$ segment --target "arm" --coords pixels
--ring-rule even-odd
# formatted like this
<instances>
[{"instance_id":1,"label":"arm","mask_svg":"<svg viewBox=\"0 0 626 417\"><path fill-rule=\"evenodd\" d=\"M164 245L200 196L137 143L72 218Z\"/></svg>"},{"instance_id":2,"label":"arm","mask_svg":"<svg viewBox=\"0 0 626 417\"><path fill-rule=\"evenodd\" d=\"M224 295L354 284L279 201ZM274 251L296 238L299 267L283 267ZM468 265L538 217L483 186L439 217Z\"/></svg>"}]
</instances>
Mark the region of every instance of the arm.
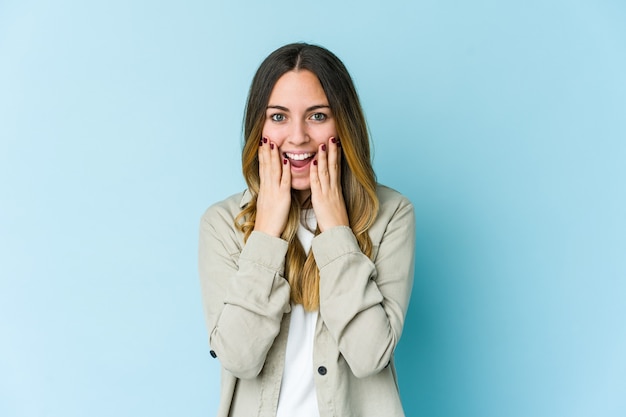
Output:
<instances>
[{"instance_id":1,"label":"arm","mask_svg":"<svg viewBox=\"0 0 626 417\"><path fill-rule=\"evenodd\" d=\"M213 207L206 212L201 221L199 251L199 269L206 320L210 335L210 345L224 368L239 378L255 378L263 367L268 352L279 332L283 314L289 310L289 285L283 277L284 261L288 242L259 232L252 232L243 249L234 228L232 214L218 207Z\"/></svg>"},{"instance_id":2,"label":"arm","mask_svg":"<svg viewBox=\"0 0 626 417\"><path fill-rule=\"evenodd\" d=\"M211 347L224 368L239 378L255 378L263 368L267 354L279 332L283 314L290 310L290 286L284 278L284 264L288 243L279 238L285 226L291 202L291 180L288 160L284 160L285 169L277 146L266 138L259 141L259 167L260 189L258 196L255 226L245 245L241 242L244 238L234 230L233 218L240 207L224 208L216 205L203 215L200 236L200 272Z\"/></svg>"},{"instance_id":3,"label":"arm","mask_svg":"<svg viewBox=\"0 0 626 417\"><path fill-rule=\"evenodd\" d=\"M320 272L320 314L355 376L364 377L381 371L390 361L401 334L410 296L413 279L415 235L415 223L413 207L407 199L395 199L395 207L386 207L384 212L392 211L379 221L388 222L382 225L382 238L372 238L374 245L380 240L374 263L362 253L350 228L341 226L329 229L314 238L312 249Z\"/></svg>"}]
</instances>

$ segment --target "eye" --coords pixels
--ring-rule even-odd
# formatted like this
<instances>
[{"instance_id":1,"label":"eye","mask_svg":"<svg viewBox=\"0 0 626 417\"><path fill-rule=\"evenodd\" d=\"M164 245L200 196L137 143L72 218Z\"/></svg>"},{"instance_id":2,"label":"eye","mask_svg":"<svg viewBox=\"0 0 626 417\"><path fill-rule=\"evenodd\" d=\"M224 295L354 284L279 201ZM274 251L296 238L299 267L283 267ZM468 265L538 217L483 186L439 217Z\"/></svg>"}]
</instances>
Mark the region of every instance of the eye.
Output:
<instances>
[{"instance_id":1,"label":"eye","mask_svg":"<svg viewBox=\"0 0 626 417\"><path fill-rule=\"evenodd\" d=\"M285 116L282 114L278 113L270 116L271 120L277 122L281 122L285 120Z\"/></svg>"},{"instance_id":2,"label":"eye","mask_svg":"<svg viewBox=\"0 0 626 417\"><path fill-rule=\"evenodd\" d=\"M322 121L326 120L327 117L326 114L322 113L314 113L311 117L312 120L317 121Z\"/></svg>"}]
</instances>

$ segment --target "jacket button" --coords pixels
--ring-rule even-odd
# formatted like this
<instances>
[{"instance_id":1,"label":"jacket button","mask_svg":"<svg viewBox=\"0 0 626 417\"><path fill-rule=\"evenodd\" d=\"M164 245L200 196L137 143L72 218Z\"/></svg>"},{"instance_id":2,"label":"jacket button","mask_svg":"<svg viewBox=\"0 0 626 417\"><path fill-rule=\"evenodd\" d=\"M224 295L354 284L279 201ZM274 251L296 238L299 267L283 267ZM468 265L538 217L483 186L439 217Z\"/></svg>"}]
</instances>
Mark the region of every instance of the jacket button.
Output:
<instances>
[{"instance_id":1,"label":"jacket button","mask_svg":"<svg viewBox=\"0 0 626 417\"><path fill-rule=\"evenodd\" d=\"M211 357L216 358L217 358L217 357L216 353L212 350L210 350L210 353Z\"/></svg>"},{"instance_id":2,"label":"jacket button","mask_svg":"<svg viewBox=\"0 0 626 417\"><path fill-rule=\"evenodd\" d=\"M326 367L322 366L321 365L318 369L318 373L323 376L327 374L327 370Z\"/></svg>"}]
</instances>

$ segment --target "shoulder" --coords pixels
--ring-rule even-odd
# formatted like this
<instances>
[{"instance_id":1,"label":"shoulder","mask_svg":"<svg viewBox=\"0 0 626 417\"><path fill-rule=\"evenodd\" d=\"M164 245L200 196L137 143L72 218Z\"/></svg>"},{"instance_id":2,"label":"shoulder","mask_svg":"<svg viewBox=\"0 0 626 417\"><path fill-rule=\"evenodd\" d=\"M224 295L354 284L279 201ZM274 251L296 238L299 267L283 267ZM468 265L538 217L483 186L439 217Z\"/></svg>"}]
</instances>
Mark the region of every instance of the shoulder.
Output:
<instances>
[{"instance_id":1,"label":"shoulder","mask_svg":"<svg viewBox=\"0 0 626 417\"><path fill-rule=\"evenodd\" d=\"M247 191L242 191L223 200L215 203L208 207L202 216L200 223L200 241L211 248L222 248L231 254L239 253L242 250L244 238L242 231L237 228L235 223L235 219L249 200L250 193Z\"/></svg>"},{"instance_id":2,"label":"shoulder","mask_svg":"<svg viewBox=\"0 0 626 417\"><path fill-rule=\"evenodd\" d=\"M385 185L377 184L377 196L379 200L379 210L375 220L369 231L370 236L374 245L378 245L382 241L385 234L392 233L395 231L401 231L400 234L406 234L415 228L415 219L413 206L409 199L397 191Z\"/></svg>"},{"instance_id":3,"label":"shoulder","mask_svg":"<svg viewBox=\"0 0 626 417\"><path fill-rule=\"evenodd\" d=\"M221 224L232 225L234 218L238 215L249 200L249 192L245 190L238 193L234 194L223 200L215 203L208 207L202 216L202 223L213 225L214 227Z\"/></svg>"},{"instance_id":4,"label":"shoulder","mask_svg":"<svg viewBox=\"0 0 626 417\"><path fill-rule=\"evenodd\" d=\"M379 202L379 216L383 216L386 214L392 214L400 210L413 210L413 206L409 199L396 190L381 184L377 184L377 189L376 191Z\"/></svg>"},{"instance_id":5,"label":"shoulder","mask_svg":"<svg viewBox=\"0 0 626 417\"><path fill-rule=\"evenodd\" d=\"M379 201L379 209L374 222L371 226L368 231L373 247L372 259L376 260L383 247L402 256L408 256L412 249L415 236L415 216L413 206L409 199L394 189L378 184L376 190Z\"/></svg>"}]
</instances>

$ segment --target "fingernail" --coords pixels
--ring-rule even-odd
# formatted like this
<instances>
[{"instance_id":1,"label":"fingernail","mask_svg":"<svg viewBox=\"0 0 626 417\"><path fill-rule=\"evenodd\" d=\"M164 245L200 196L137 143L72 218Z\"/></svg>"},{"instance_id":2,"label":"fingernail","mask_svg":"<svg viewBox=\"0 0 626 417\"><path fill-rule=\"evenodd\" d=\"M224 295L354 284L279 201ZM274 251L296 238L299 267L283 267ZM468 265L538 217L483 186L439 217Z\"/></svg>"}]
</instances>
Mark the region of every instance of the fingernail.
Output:
<instances>
[{"instance_id":1,"label":"fingernail","mask_svg":"<svg viewBox=\"0 0 626 417\"><path fill-rule=\"evenodd\" d=\"M265 138L262 139L263 143L267 143L267 138L263 137Z\"/></svg>"},{"instance_id":2,"label":"fingernail","mask_svg":"<svg viewBox=\"0 0 626 417\"><path fill-rule=\"evenodd\" d=\"M316 159L315 161L314 159L313 164L313 165L317 165L318 164Z\"/></svg>"},{"instance_id":3,"label":"fingernail","mask_svg":"<svg viewBox=\"0 0 626 417\"><path fill-rule=\"evenodd\" d=\"M326 151L326 146L324 143L322 146L322 151Z\"/></svg>"},{"instance_id":4,"label":"fingernail","mask_svg":"<svg viewBox=\"0 0 626 417\"><path fill-rule=\"evenodd\" d=\"M335 137L332 137L331 140L332 143L337 143L337 141Z\"/></svg>"},{"instance_id":5,"label":"fingernail","mask_svg":"<svg viewBox=\"0 0 626 417\"><path fill-rule=\"evenodd\" d=\"M283 164L286 165L288 161L287 161L286 157L283 161Z\"/></svg>"},{"instance_id":6,"label":"fingernail","mask_svg":"<svg viewBox=\"0 0 626 417\"><path fill-rule=\"evenodd\" d=\"M259 146L262 146L263 142L262 138L259 142Z\"/></svg>"},{"instance_id":7,"label":"fingernail","mask_svg":"<svg viewBox=\"0 0 626 417\"><path fill-rule=\"evenodd\" d=\"M270 145L270 149L274 150L272 149L274 149L274 145L272 142Z\"/></svg>"}]
</instances>

